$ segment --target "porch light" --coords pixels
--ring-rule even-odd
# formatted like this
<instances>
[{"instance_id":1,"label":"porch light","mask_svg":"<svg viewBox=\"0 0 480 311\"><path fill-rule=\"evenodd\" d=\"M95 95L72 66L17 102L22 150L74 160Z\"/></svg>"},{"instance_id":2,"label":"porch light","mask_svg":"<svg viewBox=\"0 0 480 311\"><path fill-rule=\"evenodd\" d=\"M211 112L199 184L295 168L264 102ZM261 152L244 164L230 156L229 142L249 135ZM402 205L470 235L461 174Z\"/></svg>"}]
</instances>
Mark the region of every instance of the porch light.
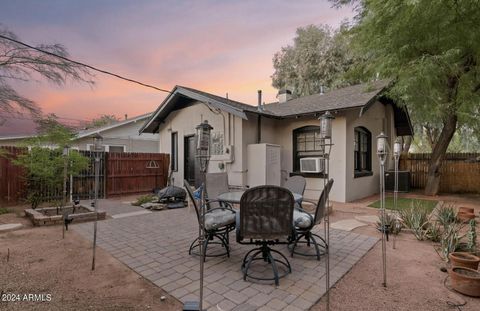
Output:
<instances>
[{"instance_id":1,"label":"porch light","mask_svg":"<svg viewBox=\"0 0 480 311\"><path fill-rule=\"evenodd\" d=\"M320 122L320 135L321 137L326 139L330 139L332 135L332 121L334 118L332 114L328 111L325 113L319 118Z\"/></svg>"},{"instance_id":2,"label":"porch light","mask_svg":"<svg viewBox=\"0 0 480 311\"><path fill-rule=\"evenodd\" d=\"M207 122L209 121L205 120L196 127L196 136L197 142L196 153L196 157L199 159L201 172L205 173L207 171L210 154L210 140L211 130L214 128Z\"/></svg>"}]
</instances>

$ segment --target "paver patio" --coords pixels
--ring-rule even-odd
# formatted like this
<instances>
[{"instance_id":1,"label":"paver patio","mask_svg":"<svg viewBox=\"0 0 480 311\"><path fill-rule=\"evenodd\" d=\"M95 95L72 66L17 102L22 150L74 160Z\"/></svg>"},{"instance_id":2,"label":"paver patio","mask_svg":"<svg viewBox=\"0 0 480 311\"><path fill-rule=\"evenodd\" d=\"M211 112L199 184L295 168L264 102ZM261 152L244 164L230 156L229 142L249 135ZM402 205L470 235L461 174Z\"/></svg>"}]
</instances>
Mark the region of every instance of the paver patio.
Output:
<instances>
[{"instance_id":1,"label":"paver patio","mask_svg":"<svg viewBox=\"0 0 480 311\"><path fill-rule=\"evenodd\" d=\"M181 301L198 300L199 288L199 257L188 255L188 247L198 233L198 227L194 210L186 208L106 220L98 223L98 245L135 271ZM230 237L231 257L208 258L205 265L204 294L206 305L212 310L217 310L216 305L223 310L279 310L289 306L288 310L307 310L325 294L324 258L320 262L314 259L299 256L289 257L293 272L281 280L278 288L271 284L262 284L243 280L240 268L244 254L254 246L236 244L233 231ZM338 281L357 261L371 249L378 239L341 230L331 230L331 285ZM74 224L73 229L88 239L92 239L93 223ZM273 247L288 256L288 251L285 245L280 245ZM322 233L323 229L319 227L316 231Z\"/></svg>"}]
</instances>

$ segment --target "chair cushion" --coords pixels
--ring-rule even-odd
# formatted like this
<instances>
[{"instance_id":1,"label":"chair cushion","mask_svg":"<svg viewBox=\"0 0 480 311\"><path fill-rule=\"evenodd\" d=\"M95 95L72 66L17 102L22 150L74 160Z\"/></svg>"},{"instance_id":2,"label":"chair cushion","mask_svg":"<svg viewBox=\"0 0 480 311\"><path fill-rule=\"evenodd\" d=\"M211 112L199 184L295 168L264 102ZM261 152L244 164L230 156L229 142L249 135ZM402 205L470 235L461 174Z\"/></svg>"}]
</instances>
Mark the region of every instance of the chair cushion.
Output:
<instances>
[{"instance_id":1,"label":"chair cushion","mask_svg":"<svg viewBox=\"0 0 480 311\"><path fill-rule=\"evenodd\" d=\"M295 208L293 217L294 221L294 225L299 228L304 229L311 227L314 216L304 211L299 210Z\"/></svg>"},{"instance_id":2,"label":"chair cushion","mask_svg":"<svg viewBox=\"0 0 480 311\"><path fill-rule=\"evenodd\" d=\"M207 230L211 230L220 228L235 223L235 214L237 213L232 213L232 211L226 210L216 210L206 214L205 219L205 229Z\"/></svg>"}]
</instances>

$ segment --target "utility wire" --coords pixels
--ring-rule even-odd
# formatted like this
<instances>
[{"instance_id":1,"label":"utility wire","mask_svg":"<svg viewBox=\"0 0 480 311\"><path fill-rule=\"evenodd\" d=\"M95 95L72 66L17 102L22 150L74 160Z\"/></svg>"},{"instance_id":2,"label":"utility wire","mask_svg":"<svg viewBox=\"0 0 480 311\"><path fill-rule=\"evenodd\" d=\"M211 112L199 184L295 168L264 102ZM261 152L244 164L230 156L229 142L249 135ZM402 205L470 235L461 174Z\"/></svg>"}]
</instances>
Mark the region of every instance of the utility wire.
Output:
<instances>
[{"instance_id":1,"label":"utility wire","mask_svg":"<svg viewBox=\"0 0 480 311\"><path fill-rule=\"evenodd\" d=\"M73 60L63 56L58 55L54 53L47 51L41 49L30 45L26 43L13 39L3 35L0 35L0 38L10 41L15 43L29 48L45 54L56 57L63 60L70 62L77 65L83 66L92 70L108 75L133 83L159 91L168 93L170 94L171 92L165 89L159 88L155 86L148 84L132 79L121 76L121 75L97 68L93 66Z\"/></svg>"}]
</instances>

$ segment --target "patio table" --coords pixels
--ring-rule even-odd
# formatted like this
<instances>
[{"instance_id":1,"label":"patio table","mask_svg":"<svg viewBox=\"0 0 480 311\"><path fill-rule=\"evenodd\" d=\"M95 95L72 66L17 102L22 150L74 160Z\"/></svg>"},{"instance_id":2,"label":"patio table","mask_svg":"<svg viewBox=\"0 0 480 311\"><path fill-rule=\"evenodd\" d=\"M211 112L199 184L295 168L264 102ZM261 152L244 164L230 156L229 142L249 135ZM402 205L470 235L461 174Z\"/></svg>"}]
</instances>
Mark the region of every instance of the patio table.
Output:
<instances>
[{"instance_id":1,"label":"patio table","mask_svg":"<svg viewBox=\"0 0 480 311\"><path fill-rule=\"evenodd\" d=\"M245 191L231 191L233 192L228 192L220 194L217 198L217 200L224 202L235 204L239 204L242 196ZM293 193L292 192L295 202L300 203L302 202L303 196L299 194Z\"/></svg>"}]
</instances>

